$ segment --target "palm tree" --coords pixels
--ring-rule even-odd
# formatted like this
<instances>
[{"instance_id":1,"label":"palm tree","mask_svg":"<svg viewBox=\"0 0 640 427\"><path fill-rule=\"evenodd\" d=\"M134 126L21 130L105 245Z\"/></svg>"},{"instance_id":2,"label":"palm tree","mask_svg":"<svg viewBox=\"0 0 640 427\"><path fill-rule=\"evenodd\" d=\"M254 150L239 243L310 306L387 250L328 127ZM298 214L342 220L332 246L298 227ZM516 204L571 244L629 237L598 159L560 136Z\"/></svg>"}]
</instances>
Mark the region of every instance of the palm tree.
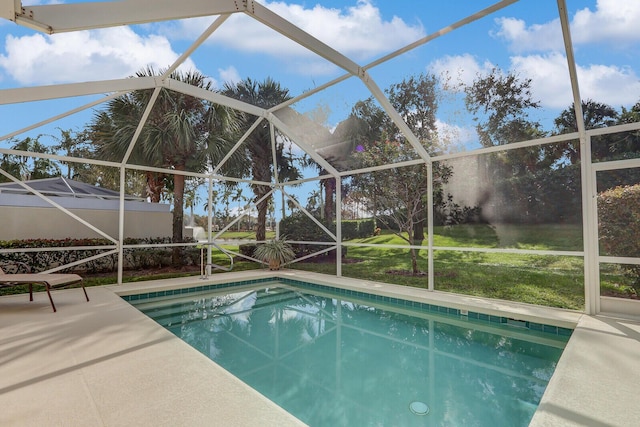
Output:
<instances>
[{"instance_id":1,"label":"palm tree","mask_svg":"<svg viewBox=\"0 0 640 427\"><path fill-rule=\"evenodd\" d=\"M231 109L194 97L162 88L128 161L142 165L184 171L204 171L209 165L214 164L227 152L230 146L228 135L232 134L237 122L235 113ZM150 100L153 89L135 91L112 100L107 105L106 110L99 113L94 119L92 126L94 140L100 158L121 161L128 149L143 112ZM185 176L180 174L170 175L147 171L147 192L152 201L159 202L162 189L173 187L173 242L182 242L184 206ZM211 82L199 72L186 72L174 71L169 77L196 87L211 90ZM148 68L137 73L137 77L155 76L154 69ZM180 263L180 248L175 248L172 261L176 266Z\"/></svg>"},{"instance_id":2,"label":"palm tree","mask_svg":"<svg viewBox=\"0 0 640 427\"><path fill-rule=\"evenodd\" d=\"M91 138L95 147L95 156L100 159L116 161L122 161L135 132L148 100L148 94L144 95L140 91L127 94L112 100L107 104L106 109L97 113L90 125ZM159 152L147 149L143 146L147 138L141 137L129 158L129 163L140 164L159 167L163 166L162 158L157 156ZM153 204L161 201L167 175L163 173L145 171L146 183L146 195Z\"/></svg>"},{"instance_id":3,"label":"palm tree","mask_svg":"<svg viewBox=\"0 0 640 427\"><path fill-rule=\"evenodd\" d=\"M266 109L276 106L291 98L289 91L269 77L262 82L257 82L248 78L235 84L225 83L223 90L223 94L232 98ZM271 182L273 170L270 128L268 123L262 122L246 140L244 153L248 162L247 171L254 181ZM296 179L300 173L292 166L292 157L283 154L283 145L281 141L276 148L276 160L278 164L280 179ZM256 233L256 240L260 241L266 239L266 221L270 197L260 201L257 205L258 215ZM270 186L253 184L252 189L256 201L262 199L270 190ZM241 131L245 132L257 118L245 114L243 117Z\"/></svg>"}]
</instances>

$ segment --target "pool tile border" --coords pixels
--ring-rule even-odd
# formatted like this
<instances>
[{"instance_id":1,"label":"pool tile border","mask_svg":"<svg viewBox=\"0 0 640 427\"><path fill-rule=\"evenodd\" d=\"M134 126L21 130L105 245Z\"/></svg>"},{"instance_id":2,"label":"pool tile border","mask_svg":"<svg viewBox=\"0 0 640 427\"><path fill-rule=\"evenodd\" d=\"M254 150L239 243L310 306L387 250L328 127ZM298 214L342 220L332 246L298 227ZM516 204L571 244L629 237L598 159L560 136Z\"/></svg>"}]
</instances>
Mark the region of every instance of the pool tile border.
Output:
<instances>
[{"instance_id":1,"label":"pool tile border","mask_svg":"<svg viewBox=\"0 0 640 427\"><path fill-rule=\"evenodd\" d=\"M198 292L223 289L256 284L262 284L276 281L297 287L331 292L346 296L352 297L404 307L453 316L502 325L522 328L543 333L564 337L570 337L573 331L572 329L556 326L527 321L522 321L500 316L496 316L483 313L464 310L392 297L385 296L309 282L283 277L264 278L236 281L216 284L202 285L184 288L150 292L121 296L122 299L130 303L158 297L181 295Z\"/></svg>"}]
</instances>

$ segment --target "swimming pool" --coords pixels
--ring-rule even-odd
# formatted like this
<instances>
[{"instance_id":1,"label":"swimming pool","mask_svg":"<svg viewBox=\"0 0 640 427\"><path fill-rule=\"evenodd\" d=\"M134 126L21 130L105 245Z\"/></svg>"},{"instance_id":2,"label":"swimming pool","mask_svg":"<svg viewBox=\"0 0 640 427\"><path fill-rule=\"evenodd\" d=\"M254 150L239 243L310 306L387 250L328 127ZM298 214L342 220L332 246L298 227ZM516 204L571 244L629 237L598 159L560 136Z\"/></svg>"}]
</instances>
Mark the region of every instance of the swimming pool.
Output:
<instances>
[{"instance_id":1,"label":"swimming pool","mask_svg":"<svg viewBox=\"0 0 640 427\"><path fill-rule=\"evenodd\" d=\"M571 332L570 330L393 298L348 291L333 292L330 287L298 283L258 282L230 286L200 287L124 297L142 311L220 365L294 415L311 426L366 425L411 425L525 426L529 423Z\"/></svg>"}]
</instances>

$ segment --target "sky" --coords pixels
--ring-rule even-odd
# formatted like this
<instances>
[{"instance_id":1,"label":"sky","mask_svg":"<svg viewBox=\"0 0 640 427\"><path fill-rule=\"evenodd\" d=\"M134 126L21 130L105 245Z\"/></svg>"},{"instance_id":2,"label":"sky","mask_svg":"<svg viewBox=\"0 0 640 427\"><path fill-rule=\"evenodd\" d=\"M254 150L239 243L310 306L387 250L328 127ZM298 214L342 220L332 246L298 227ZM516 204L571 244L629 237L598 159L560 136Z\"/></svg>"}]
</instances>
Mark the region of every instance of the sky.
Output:
<instances>
[{"instance_id":1,"label":"sky","mask_svg":"<svg viewBox=\"0 0 640 427\"><path fill-rule=\"evenodd\" d=\"M495 67L532 79L533 92L545 109L556 112L569 106L572 101L555 0L522 0L476 23L463 27L370 72L378 85L383 89L413 74L446 71L468 85L478 74L486 73ZM0 21L0 89L127 77L148 65L160 70L172 63L213 20L208 17L188 20L52 35L42 34L5 20ZM438 2L436 7L425 1L362 0L305 2L272 2L262 0L263 4L353 60L362 65L444 27L490 4L486 1L460 1ZM577 62L582 99L589 98L618 107L632 105L640 99L640 8L640 2L625 0L569 0L567 4ZM235 14L182 67L195 69L210 77L217 87L249 77L257 81L272 76L296 95L345 73L336 67L246 16ZM10 111L3 113L0 131L6 131L16 124ZM341 86L339 93L353 92L361 98L369 93L356 81L346 92ZM26 0L25 5L47 3Z\"/></svg>"},{"instance_id":2,"label":"sky","mask_svg":"<svg viewBox=\"0 0 640 427\"><path fill-rule=\"evenodd\" d=\"M494 69L514 73L523 79L531 79L532 95L542 106L536 117L550 130L555 117L573 102L556 0L522 0L493 14L440 37L369 70L371 77L382 90L413 75L432 73L450 81L452 89L458 83L467 84ZM213 22L213 17L51 35L47 35L0 19L0 89L122 78L133 75L143 67L166 68ZM259 0L262 4L359 64L365 65L427 35L434 33L492 4L489 0L457 0L449 1L415 0L279 1ZM619 108L631 108L640 98L640 0L566 0L582 100L591 99ZM259 81L272 76L295 96L337 78L346 72L246 16L235 13L183 64L182 69L194 69L209 77L216 88L247 78ZM300 111L320 116L329 129L345 118L354 102L370 95L359 79L352 78L295 105ZM440 132L447 135L451 150L471 149L477 143L472 120L462 107L461 92L453 90L442 99L437 118ZM0 137L89 101L85 99L65 99L27 104L0 105ZM24 134L53 132L56 127L64 129L82 128L91 118L95 110L89 110ZM24 5L55 3L51 2L24 1ZM0 148L9 148L7 141L0 140Z\"/></svg>"}]
</instances>

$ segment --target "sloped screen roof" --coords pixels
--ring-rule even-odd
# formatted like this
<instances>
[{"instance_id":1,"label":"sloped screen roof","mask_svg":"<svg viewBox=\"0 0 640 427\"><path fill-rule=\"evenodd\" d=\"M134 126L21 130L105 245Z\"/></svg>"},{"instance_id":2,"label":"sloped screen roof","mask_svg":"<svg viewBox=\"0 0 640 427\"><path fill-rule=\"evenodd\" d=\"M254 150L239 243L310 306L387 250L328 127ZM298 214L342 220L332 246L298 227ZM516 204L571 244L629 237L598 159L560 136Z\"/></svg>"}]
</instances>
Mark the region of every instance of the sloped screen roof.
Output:
<instances>
[{"instance_id":1,"label":"sloped screen roof","mask_svg":"<svg viewBox=\"0 0 640 427\"><path fill-rule=\"evenodd\" d=\"M104 31L124 25L141 35L154 25L152 33L170 37L173 30L183 32L176 40L180 54L171 61L158 65L165 71L158 77L128 78L131 73L102 80L75 80L69 75L82 74L77 70L65 70L57 63L42 64L51 67L50 81L62 84L1 90L0 105L13 105L33 102L39 105L53 105L58 99L73 100L60 105L73 105L72 109L62 109L58 115L43 115L37 124L26 124L5 135L4 139L23 134L31 129L78 114L87 114L112 97L135 90L163 87L225 105L267 120L298 149L307 154L331 176L363 166L352 159L358 148L357 133L358 125L351 117L357 102L368 99L392 121L414 151L413 158L428 161L434 153L427 150L422 136L415 135L404 119L387 97L387 89L409 75L424 72L427 66L452 80L461 68L443 68L443 61L456 52L440 52L440 40L453 37L449 33L460 32L458 46L465 46L464 39L491 37L491 27L479 23L527 13L516 7L517 1L457 3L446 8L429 3L402 12L403 19L395 16L383 19L379 27L369 33L366 20L353 32L346 27L346 14L357 22L361 14L381 13L374 3L360 2L342 16L329 6L317 8L326 12L322 22L306 23L303 15L295 15L296 8L283 8L283 4L252 1L218 1L186 0L178 3L167 0L148 2L137 0L106 2L73 2L51 5L23 5L20 9L13 0L3 0L3 17L31 29L52 35L51 44L77 33L88 37L86 45L89 50L94 35L85 31ZM176 68L203 67L210 61L209 71L217 72L231 60L235 48L238 62L248 55L259 59L242 73L281 73L279 80L289 89L287 75L300 74L307 76L306 83L290 88L291 100L268 110L172 80L169 76ZM554 3L536 4L535 8L556 26L554 46L569 60L564 64L565 96L562 106L569 106L578 94L565 1L559 1L560 9ZM462 140L467 134L463 126L473 127L472 117L466 117L464 125L457 125L454 120L464 114L459 92L456 99L439 108L439 129L428 144L439 147L437 153L473 148L473 144ZM96 55L104 55L104 66L120 61L102 48ZM127 53L123 45L112 45L113 52ZM412 65L404 59L412 56L424 58ZM246 28L246 40L238 44L241 28ZM149 58L148 63L159 64L158 58ZM369 47L362 43L376 39ZM385 165L384 159L379 159L379 166ZM471 58L460 54L459 59Z\"/></svg>"},{"instance_id":2,"label":"sloped screen roof","mask_svg":"<svg viewBox=\"0 0 640 427\"><path fill-rule=\"evenodd\" d=\"M115 191L100 187L61 177L37 180L25 181L25 183L31 189L27 189L16 183L0 183L0 193L15 194L32 194L32 189L49 196L74 197L94 198L103 199L119 199L119 193ZM141 198L130 196L125 196L125 200L143 200Z\"/></svg>"}]
</instances>

